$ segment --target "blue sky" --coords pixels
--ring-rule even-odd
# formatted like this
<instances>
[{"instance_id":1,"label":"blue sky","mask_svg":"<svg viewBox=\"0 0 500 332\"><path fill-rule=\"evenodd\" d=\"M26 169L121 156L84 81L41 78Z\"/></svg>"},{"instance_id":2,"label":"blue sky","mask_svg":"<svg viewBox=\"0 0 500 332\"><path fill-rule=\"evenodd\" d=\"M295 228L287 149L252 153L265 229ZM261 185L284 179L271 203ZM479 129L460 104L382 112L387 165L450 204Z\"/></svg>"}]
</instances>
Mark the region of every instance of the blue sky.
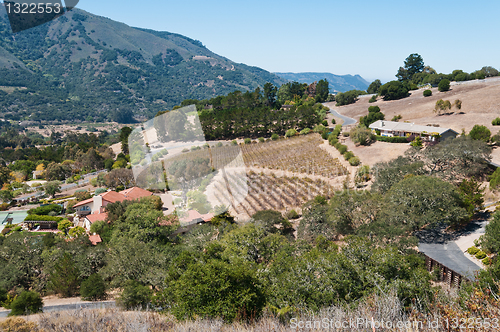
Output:
<instances>
[{"instance_id":1,"label":"blue sky","mask_svg":"<svg viewBox=\"0 0 500 332\"><path fill-rule=\"evenodd\" d=\"M500 68L500 44L496 36L500 30L500 0L463 1L459 0L414 1L390 0L367 1L363 0L339 1L312 0L308 1L280 0L226 1L196 0L174 1L144 0L140 1L120 0L81 0L77 7L93 13L134 26L179 33L201 41L212 51L234 61L260 67L273 72L330 72L336 74L359 74L370 81L378 77L385 81L394 79L398 68L410 53L419 53L424 59L425 63L440 72L448 73L457 68L470 72L487 65Z\"/></svg>"}]
</instances>

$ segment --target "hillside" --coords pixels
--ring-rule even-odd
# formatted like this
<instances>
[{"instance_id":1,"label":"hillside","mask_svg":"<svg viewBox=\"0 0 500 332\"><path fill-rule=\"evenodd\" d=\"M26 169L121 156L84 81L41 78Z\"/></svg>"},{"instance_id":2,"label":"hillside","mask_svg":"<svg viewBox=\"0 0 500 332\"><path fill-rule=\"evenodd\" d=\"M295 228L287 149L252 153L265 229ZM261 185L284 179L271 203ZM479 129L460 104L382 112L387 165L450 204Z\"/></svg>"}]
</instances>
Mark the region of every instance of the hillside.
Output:
<instances>
[{"instance_id":1,"label":"hillside","mask_svg":"<svg viewBox=\"0 0 500 332\"><path fill-rule=\"evenodd\" d=\"M409 97L393 101L384 101L379 97L376 103L368 103L369 97L363 96L354 104L339 107L335 107L335 102L326 104L341 114L357 120L368 113L368 107L377 105L385 115L385 120L390 120L396 115L402 115L401 121L409 121L419 125L438 124L442 127L450 128L460 133L463 129L468 132L476 124L483 125L489 128L495 134L500 130L500 126L493 126L491 121L500 115L500 78L496 77L483 80L478 80L456 83L452 83L450 91L446 92L439 92L437 88L432 88L432 96L423 98L423 89L411 91ZM439 115L433 111L438 99L448 100L452 103L458 99L462 101L462 110L452 108L449 115Z\"/></svg>"},{"instance_id":2,"label":"hillside","mask_svg":"<svg viewBox=\"0 0 500 332\"><path fill-rule=\"evenodd\" d=\"M185 99L204 99L238 90L252 90L269 82L280 85L284 80L262 69L235 63L210 51L200 42L178 34L133 28L121 23L76 9L53 21L38 27L18 33L12 34L3 5L0 9L0 88L0 117L18 120L90 120L97 121L114 120L120 122L132 121L132 115L137 118L151 117L159 111L173 107ZM24 87L28 89L16 90L11 87Z\"/></svg>"},{"instance_id":3,"label":"hillside","mask_svg":"<svg viewBox=\"0 0 500 332\"><path fill-rule=\"evenodd\" d=\"M342 76L329 73L321 73L306 72L302 73L274 73L284 79L291 81L297 81L297 82L310 84L316 81L323 79L327 79L329 83L331 92L343 92L351 90L366 90L370 84L364 79L358 75L344 75Z\"/></svg>"}]
</instances>

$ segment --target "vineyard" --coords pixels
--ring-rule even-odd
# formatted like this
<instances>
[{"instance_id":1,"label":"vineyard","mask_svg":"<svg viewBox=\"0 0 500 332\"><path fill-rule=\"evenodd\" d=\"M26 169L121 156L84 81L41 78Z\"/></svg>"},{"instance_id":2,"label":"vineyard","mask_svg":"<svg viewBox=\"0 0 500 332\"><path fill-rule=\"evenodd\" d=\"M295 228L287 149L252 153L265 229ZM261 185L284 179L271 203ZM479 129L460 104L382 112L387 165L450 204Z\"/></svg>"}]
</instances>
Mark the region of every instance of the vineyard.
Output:
<instances>
[{"instance_id":1,"label":"vineyard","mask_svg":"<svg viewBox=\"0 0 500 332\"><path fill-rule=\"evenodd\" d=\"M270 209L284 211L300 208L306 202L319 195L329 198L334 195L335 189L328 183L320 179L315 180L305 177L279 177L274 174L256 173L251 171L246 174L246 181L242 181L242 178L229 172L227 176L231 189L231 195L238 198L234 208L234 213L250 216L259 211ZM222 205L229 206L235 202L230 202L228 195L228 188L223 181L213 182L211 191L217 203L213 205Z\"/></svg>"},{"instance_id":2,"label":"vineyard","mask_svg":"<svg viewBox=\"0 0 500 332\"><path fill-rule=\"evenodd\" d=\"M244 163L249 167L257 167L316 175L330 178L347 174L347 170L342 166L338 160L333 158L325 151L318 146L324 143L319 134L308 134L266 143L242 145Z\"/></svg>"},{"instance_id":3,"label":"vineyard","mask_svg":"<svg viewBox=\"0 0 500 332\"><path fill-rule=\"evenodd\" d=\"M242 153L244 164L248 167L255 167L321 176L331 178L347 174L347 170L343 167L337 159L333 158L324 150L319 147L324 142L321 138L319 134L308 134L269 142L239 145L214 146L192 151L170 158L165 161L165 168L168 169L168 165L177 160L194 160L200 158L210 158L211 166L215 169L221 169L235 160Z\"/></svg>"}]
</instances>

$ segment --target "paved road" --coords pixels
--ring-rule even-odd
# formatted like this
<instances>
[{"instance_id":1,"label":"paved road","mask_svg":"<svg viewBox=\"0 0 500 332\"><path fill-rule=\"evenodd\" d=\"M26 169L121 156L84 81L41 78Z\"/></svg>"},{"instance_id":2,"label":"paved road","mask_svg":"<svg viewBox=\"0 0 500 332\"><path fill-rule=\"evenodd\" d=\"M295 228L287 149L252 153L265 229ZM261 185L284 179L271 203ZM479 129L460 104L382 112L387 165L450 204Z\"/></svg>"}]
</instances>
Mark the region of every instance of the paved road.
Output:
<instances>
[{"instance_id":1,"label":"paved road","mask_svg":"<svg viewBox=\"0 0 500 332\"><path fill-rule=\"evenodd\" d=\"M330 113L337 117L341 118L344 121L342 125L343 126L351 125L356 123L357 122L355 119L347 117L338 113L338 112L333 109L329 107L330 109Z\"/></svg>"},{"instance_id":2,"label":"paved road","mask_svg":"<svg viewBox=\"0 0 500 332\"><path fill-rule=\"evenodd\" d=\"M115 301L105 301L103 302L87 302L70 304L50 306L43 306L43 312L45 313L50 312L54 312L70 310L91 309L97 309L112 308L116 307ZM0 311L0 318L7 317L11 310L7 311Z\"/></svg>"}]
</instances>

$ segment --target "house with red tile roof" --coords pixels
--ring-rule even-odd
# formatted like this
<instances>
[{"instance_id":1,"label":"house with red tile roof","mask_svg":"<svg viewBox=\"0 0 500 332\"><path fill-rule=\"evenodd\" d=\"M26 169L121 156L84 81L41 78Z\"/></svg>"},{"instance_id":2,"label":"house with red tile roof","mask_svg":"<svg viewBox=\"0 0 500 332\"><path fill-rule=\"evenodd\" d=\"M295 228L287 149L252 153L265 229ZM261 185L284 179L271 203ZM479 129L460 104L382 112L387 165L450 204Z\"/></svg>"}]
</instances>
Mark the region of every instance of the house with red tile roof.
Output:
<instances>
[{"instance_id":1,"label":"house with red tile roof","mask_svg":"<svg viewBox=\"0 0 500 332\"><path fill-rule=\"evenodd\" d=\"M90 214L84 217L83 222L84 226L83 227L88 231L90 231L90 228L92 224L98 221L104 221L107 217L107 213L103 212L105 213L102 213Z\"/></svg>"},{"instance_id":2,"label":"house with red tile roof","mask_svg":"<svg viewBox=\"0 0 500 332\"><path fill-rule=\"evenodd\" d=\"M109 204L119 202L126 200L134 200L139 199L144 197L148 197L153 195L153 193L138 187L134 187L120 192L110 191L97 195L89 199L80 202L74 205L74 209L75 209L78 216L87 216L85 215L100 213L102 209Z\"/></svg>"}]
</instances>

